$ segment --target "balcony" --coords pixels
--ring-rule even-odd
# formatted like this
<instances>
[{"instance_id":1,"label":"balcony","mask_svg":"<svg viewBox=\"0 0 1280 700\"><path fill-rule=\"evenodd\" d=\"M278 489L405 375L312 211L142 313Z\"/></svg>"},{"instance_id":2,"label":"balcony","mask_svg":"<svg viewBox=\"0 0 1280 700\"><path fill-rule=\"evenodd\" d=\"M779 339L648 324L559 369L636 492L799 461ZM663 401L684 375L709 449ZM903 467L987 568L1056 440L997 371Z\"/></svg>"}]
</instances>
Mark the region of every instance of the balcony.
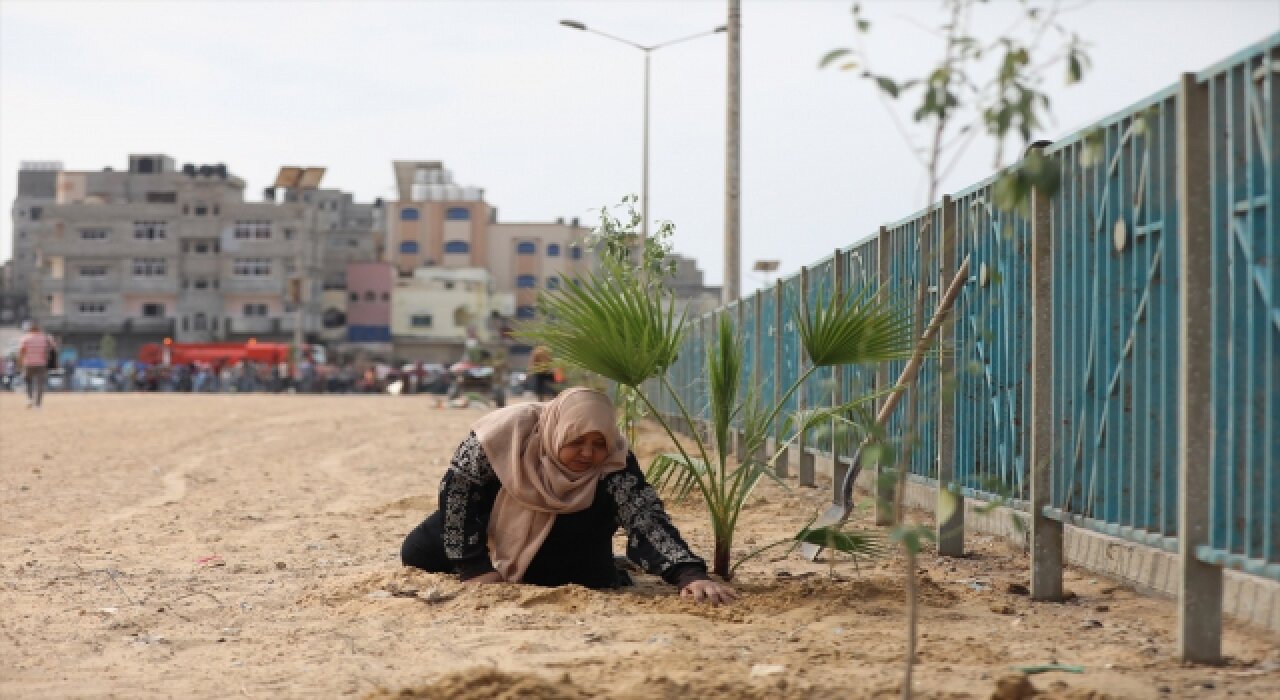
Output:
<instances>
[{"instance_id":1,"label":"balcony","mask_svg":"<svg viewBox=\"0 0 1280 700\"><path fill-rule=\"evenodd\" d=\"M62 292L72 294L118 294L121 290L121 281L118 277L105 276L103 277L75 277L68 279L58 279L44 278L42 287L47 292Z\"/></svg>"},{"instance_id":2,"label":"balcony","mask_svg":"<svg viewBox=\"0 0 1280 700\"><path fill-rule=\"evenodd\" d=\"M253 277L244 277L230 276L221 280L221 290L225 293L247 293L280 295L284 293L284 284L273 276Z\"/></svg>"},{"instance_id":3,"label":"balcony","mask_svg":"<svg viewBox=\"0 0 1280 700\"><path fill-rule=\"evenodd\" d=\"M176 278L169 276L126 276L119 288L121 292L126 293L166 294L176 294L178 290L178 284Z\"/></svg>"}]
</instances>

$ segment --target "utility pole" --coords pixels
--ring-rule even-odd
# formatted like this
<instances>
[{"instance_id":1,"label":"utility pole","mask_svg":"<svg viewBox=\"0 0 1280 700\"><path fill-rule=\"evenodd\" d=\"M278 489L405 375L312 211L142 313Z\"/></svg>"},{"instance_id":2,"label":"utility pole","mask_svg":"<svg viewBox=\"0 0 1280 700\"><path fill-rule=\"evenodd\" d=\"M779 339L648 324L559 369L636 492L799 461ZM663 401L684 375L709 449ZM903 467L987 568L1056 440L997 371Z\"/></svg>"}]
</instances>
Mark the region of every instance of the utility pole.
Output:
<instances>
[{"instance_id":1,"label":"utility pole","mask_svg":"<svg viewBox=\"0 0 1280 700\"><path fill-rule=\"evenodd\" d=\"M740 292L740 57L741 35L741 0L729 0L728 33L728 61L725 183L724 278L722 292L722 301L727 304L739 298Z\"/></svg>"}]
</instances>

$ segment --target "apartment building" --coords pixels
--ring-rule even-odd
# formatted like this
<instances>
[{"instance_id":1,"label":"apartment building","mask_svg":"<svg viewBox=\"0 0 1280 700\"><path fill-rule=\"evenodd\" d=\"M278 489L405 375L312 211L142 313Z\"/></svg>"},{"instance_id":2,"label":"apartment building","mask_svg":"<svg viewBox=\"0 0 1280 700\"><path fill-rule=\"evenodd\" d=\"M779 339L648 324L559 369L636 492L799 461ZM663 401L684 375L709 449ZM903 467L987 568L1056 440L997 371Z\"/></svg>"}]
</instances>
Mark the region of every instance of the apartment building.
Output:
<instances>
[{"instance_id":1,"label":"apartment building","mask_svg":"<svg viewBox=\"0 0 1280 700\"><path fill-rule=\"evenodd\" d=\"M245 201L245 181L228 172L226 165L182 165L163 154L130 155L126 171L23 170L29 188L15 203L15 231L26 231L29 257L15 258L15 272L32 276L32 313L68 347L93 356L103 336L115 335L120 357L133 356L140 344L171 338L180 341L244 340L253 338L289 341L299 323L308 339L318 339L323 325L323 287L342 283L348 261L374 255L373 228L379 221L371 205L356 205L347 194L334 190L268 189L262 201ZM300 279L302 305L295 305L289 295L290 278ZM49 172L53 172L53 199L47 199Z\"/></svg>"},{"instance_id":2,"label":"apartment building","mask_svg":"<svg viewBox=\"0 0 1280 700\"><path fill-rule=\"evenodd\" d=\"M503 330L510 330L509 320L515 312L513 294L498 292L490 271L480 268L458 268L424 267L416 270L410 278L397 278L392 296L391 325L395 357L410 361L450 364L461 359L468 338L486 345L501 343Z\"/></svg>"}]
</instances>

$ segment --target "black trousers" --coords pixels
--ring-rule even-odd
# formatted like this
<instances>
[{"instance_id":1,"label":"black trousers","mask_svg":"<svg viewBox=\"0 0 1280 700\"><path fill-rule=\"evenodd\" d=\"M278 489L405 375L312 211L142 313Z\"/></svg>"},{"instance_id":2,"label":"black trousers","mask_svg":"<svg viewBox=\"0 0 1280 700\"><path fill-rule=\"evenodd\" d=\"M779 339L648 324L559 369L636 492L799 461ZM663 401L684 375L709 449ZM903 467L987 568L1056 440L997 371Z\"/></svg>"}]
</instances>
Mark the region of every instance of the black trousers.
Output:
<instances>
[{"instance_id":1,"label":"black trousers","mask_svg":"<svg viewBox=\"0 0 1280 700\"><path fill-rule=\"evenodd\" d=\"M594 512L600 510L598 503L584 511L558 516L550 534L531 562L522 579L523 583L545 586L576 584L591 588L602 589L632 585L631 576L617 567L612 551L611 538L615 528L611 522L604 526L597 522L606 514ZM443 513L437 510L409 533L402 544L401 555L403 564L434 573L455 573L454 565L445 553L443 542Z\"/></svg>"}]
</instances>

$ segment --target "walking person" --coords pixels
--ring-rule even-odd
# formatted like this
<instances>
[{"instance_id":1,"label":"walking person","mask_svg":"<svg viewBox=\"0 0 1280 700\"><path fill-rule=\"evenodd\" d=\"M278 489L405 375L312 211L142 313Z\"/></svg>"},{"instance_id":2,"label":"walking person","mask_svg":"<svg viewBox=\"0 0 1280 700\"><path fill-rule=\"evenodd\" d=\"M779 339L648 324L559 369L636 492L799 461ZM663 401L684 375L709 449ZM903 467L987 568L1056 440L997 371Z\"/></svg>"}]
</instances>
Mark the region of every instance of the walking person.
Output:
<instances>
[{"instance_id":1,"label":"walking person","mask_svg":"<svg viewBox=\"0 0 1280 700\"><path fill-rule=\"evenodd\" d=\"M19 342L19 365L22 367L28 400L26 408L37 408L41 406L46 386L49 366L56 365L56 344L51 337L40 329L38 321L32 320L24 324L24 333Z\"/></svg>"}]
</instances>

